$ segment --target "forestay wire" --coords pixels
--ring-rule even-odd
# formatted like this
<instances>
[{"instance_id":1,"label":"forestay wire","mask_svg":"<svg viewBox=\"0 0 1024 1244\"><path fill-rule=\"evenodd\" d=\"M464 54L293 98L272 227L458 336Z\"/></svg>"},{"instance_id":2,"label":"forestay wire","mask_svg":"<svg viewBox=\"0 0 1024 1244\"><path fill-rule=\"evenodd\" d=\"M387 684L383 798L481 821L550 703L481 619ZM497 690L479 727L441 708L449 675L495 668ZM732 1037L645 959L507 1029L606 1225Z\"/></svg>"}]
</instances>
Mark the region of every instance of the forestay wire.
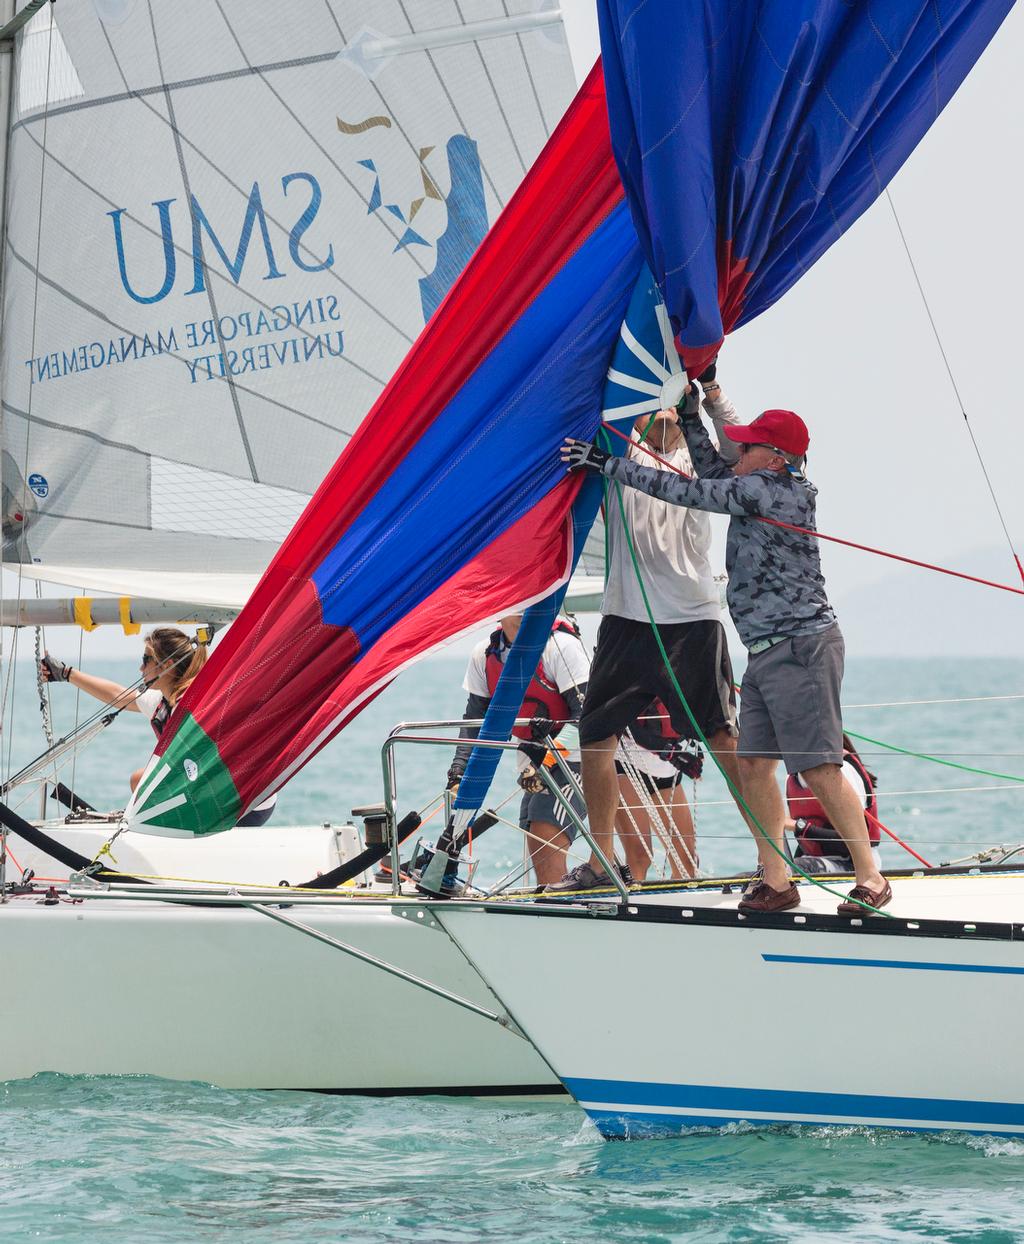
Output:
<instances>
[{"instance_id":1,"label":"forestay wire","mask_svg":"<svg viewBox=\"0 0 1024 1244\"><path fill-rule=\"evenodd\" d=\"M35 357L40 279L41 239L44 215L43 204L48 151L47 138L50 97L52 54L54 31L53 4L51 0L48 33L38 198L38 212L32 310L31 350ZM15 703L14 696L18 631L16 630L11 647L0 706L0 724L5 724L8 731L8 742L4 772L8 776L12 769ZM22 465L21 514L27 513L28 491L28 466L32 424L32 404L33 390L30 386L28 397L28 417L26 421L24 456ZM15 613L20 610L23 588L22 560L25 552L23 546L19 551ZM25 538L24 524L18 538L20 544ZM0 440L3 440L3 425L0 419ZM5 717L9 706L10 718Z\"/></svg>"},{"instance_id":2,"label":"forestay wire","mask_svg":"<svg viewBox=\"0 0 1024 1244\"><path fill-rule=\"evenodd\" d=\"M1005 538L1023 584L1024 582L1024 567L1015 547L1011 534L965 407L964 402L917 267L891 194L887 187L885 194L932 331L963 419L976 457L989 492Z\"/></svg>"}]
</instances>

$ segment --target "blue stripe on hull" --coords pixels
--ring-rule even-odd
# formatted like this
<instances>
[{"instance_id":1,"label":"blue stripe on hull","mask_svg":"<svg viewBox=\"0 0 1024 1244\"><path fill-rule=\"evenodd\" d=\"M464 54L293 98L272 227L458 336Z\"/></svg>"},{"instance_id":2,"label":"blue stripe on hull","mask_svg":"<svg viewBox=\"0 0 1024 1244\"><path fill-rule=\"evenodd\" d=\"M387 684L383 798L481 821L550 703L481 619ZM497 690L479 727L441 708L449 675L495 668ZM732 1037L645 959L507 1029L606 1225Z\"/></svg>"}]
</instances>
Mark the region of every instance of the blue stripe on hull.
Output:
<instances>
[{"instance_id":1,"label":"blue stripe on hull","mask_svg":"<svg viewBox=\"0 0 1024 1244\"><path fill-rule=\"evenodd\" d=\"M950 1126L989 1134L998 1133L1000 1128L1024 1128L1024 1107L1023 1103L819 1092L708 1085L691 1085L567 1078L563 1081L570 1092L580 1102L605 1136L620 1136L638 1131L666 1135L691 1127L717 1127L741 1121L757 1123L861 1124L910 1130L942 1130ZM667 1114L649 1112L651 1107L672 1111ZM707 1116L693 1111L714 1111L722 1113ZM600 1109L605 1104L618 1109Z\"/></svg>"},{"instance_id":2,"label":"blue stripe on hull","mask_svg":"<svg viewBox=\"0 0 1024 1244\"><path fill-rule=\"evenodd\" d=\"M719 1129L729 1125L750 1124L760 1127L798 1124L804 1126L825 1127L857 1125L857 1120L836 1119L811 1122L783 1117L750 1119L743 1116L709 1116L678 1114L656 1115L635 1112L614 1114L597 1111L587 1111L588 1116L605 1139L650 1139L678 1136L692 1129ZM887 1123L872 1122L864 1125L889 1130L927 1134L940 1133L949 1129L940 1125L921 1127L899 1122ZM987 1127L961 1127L954 1130L999 1137L1022 1139L1022 1133Z\"/></svg>"},{"instance_id":3,"label":"blue stripe on hull","mask_svg":"<svg viewBox=\"0 0 1024 1244\"><path fill-rule=\"evenodd\" d=\"M762 954L763 962L808 965L820 965L887 969L1024 975L1024 967L936 962L887 960L768 954Z\"/></svg>"}]
</instances>

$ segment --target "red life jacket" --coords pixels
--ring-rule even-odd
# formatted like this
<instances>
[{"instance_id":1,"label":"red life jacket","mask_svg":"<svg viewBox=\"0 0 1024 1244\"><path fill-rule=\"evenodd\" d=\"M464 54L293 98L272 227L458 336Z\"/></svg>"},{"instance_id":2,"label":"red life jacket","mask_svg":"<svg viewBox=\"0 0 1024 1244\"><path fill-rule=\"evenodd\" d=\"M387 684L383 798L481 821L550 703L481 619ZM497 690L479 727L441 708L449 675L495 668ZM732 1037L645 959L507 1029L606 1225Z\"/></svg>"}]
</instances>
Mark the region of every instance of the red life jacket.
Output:
<instances>
[{"instance_id":1,"label":"red life jacket","mask_svg":"<svg viewBox=\"0 0 1024 1244\"><path fill-rule=\"evenodd\" d=\"M528 718L548 718L557 724L551 735L557 735L561 725L570 718L569 706L541 661L525 693L522 706L517 716ZM485 656L485 670L489 696L493 696L504 666L499 652L506 642L503 630L499 628L491 634ZM563 619L557 619L552 629L552 634L563 632L579 639L579 631ZM529 727L518 727L512 730L513 736L525 740L532 740L532 735Z\"/></svg>"},{"instance_id":2,"label":"red life jacket","mask_svg":"<svg viewBox=\"0 0 1024 1244\"><path fill-rule=\"evenodd\" d=\"M797 823L796 835L802 854L818 856L848 856L848 851L838 832L831 824L825 810L808 788L800 783L798 775L787 776L786 797L789 815ZM877 801L874 777L866 768L859 757L845 750L843 760L851 764L863 781L868 797L866 811L869 815L866 819L871 846L877 846L880 840L880 830L871 818L877 818Z\"/></svg>"},{"instance_id":3,"label":"red life jacket","mask_svg":"<svg viewBox=\"0 0 1024 1244\"><path fill-rule=\"evenodd\" d=\"M685 745L672 723L667 706L657 697L630 727L630 732L637 744L673 765L680 773L695 780L701 778L703 765L703 754L692 740Z\"/></svg>"}]
</instances>

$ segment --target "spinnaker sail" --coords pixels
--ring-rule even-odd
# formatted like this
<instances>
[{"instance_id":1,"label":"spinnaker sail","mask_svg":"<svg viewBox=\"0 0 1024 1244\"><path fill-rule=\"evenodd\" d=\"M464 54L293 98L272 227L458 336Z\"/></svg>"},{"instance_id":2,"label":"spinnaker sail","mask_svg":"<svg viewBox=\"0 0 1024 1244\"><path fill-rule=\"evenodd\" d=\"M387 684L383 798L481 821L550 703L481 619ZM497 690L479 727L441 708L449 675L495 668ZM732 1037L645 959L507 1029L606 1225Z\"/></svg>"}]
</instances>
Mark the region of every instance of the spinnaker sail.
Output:
<instances>
[{"instance_id":1,"label":"spinnaker sail","mask_svg":"<svg viewBox=\"0 0 1024 1244\"><path fill-rule=\"evenodd\" d=\"M605 420L629 422L655 407L670 356L672 336L690 370L698 374L716 353L725 335L770 307L877 198L943 108L1009 11L1011 0L895 0L882 6L831 0L756 0L713 6L695 0L600 0L602 51L613 144L636 228L655 282L646 271L637 284L608 375ZM556 594L527 612L480 733L486 740L507 738L560 602ZM477 749L466 767L456 806L462 817L481 805L500 755L492 749Z\"/></svg>"},{"instance_id":2,"label":"spinnaker sail","mask_svg":"<svg viewBox=\"0 0 1024 1244\"><path fill-rule=\"evenodd\" d=\"M281 548L245 611L185 698L128 811L129 824L152 832L202 834L222 829L295 772L403 667L433 646L501 611L540 601L521 629L525 644L539 645L579 544L568 519L579 485L562 475L556 451L564 435L593 436L609 379L624 389L614 408L639 407L656 396L641 381L638 401L628 401L630 366L607 368L617 340L640 342L635 322L623 326L645 254L667 306L668 323L692 368L715 351L723 333L767 308L881 192L985 46L1009 5L1006 0L929 4L897 0L872 24L873 7L824 0L711 6L656 0L602 0L602 34L610 83L608 109L631 212L612 157L602 77L593 73L530 174ZM485 731L506 730L533 669L527 646L506 667ZM649 331L663 336L665 323L653 294L648 300ZM479 800L487 781L472 781L472 799Z\"/></svg>"},{"instance_id":3,"label":"spinnaker sail","mask_svg":"<svg viewBox=\"0 0 1024 1244\"><path fill-rule=\"evenodd\" d=\"M882 3L835 0L746 0L712 5L702 0L598 0L602 53L616 158L645 255L663 293L684 358L697 370L716 352L724 335L750 321L779 299L879 196L951 98L1012 7L1013 0L886 0Z\"/></svg>"}]
</instances>

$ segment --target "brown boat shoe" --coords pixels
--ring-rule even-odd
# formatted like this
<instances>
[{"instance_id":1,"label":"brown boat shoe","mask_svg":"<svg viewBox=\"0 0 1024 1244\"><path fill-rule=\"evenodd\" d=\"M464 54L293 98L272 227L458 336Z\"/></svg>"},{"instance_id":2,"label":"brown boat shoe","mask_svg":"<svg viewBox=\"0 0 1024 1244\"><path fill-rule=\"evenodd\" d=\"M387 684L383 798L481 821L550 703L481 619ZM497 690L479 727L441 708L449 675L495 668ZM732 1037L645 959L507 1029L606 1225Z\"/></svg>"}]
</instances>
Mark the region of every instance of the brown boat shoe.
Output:
<instances>
[{"instance_id":1,"label":"brown boat shoe","mask_svg":"<svg viewBox=\"0 0 1024 1244\"><path fill-rule=\"evenodd\" d=\"M801 900L797 887L792 884L782 891L778 891L762 881L742 897L738 905L738 911L747 914L766 914L784 911L799 905Z\"/></svg>"},{"instance_id":2,"label":"brown boat shoe","mask_svg":"<svg viewBox=\"0 0 1024 1244\"><path fill-rule=\"evenodd\" d=\"M837 907L837 914L847 916L871 915L861 904L866 904L877 911L892 901L892 891L888 881L883 878L884 884L881 890L873 891L866 886L856 886L849 894L846 900Z\"/></svg>"}]
</instances>

